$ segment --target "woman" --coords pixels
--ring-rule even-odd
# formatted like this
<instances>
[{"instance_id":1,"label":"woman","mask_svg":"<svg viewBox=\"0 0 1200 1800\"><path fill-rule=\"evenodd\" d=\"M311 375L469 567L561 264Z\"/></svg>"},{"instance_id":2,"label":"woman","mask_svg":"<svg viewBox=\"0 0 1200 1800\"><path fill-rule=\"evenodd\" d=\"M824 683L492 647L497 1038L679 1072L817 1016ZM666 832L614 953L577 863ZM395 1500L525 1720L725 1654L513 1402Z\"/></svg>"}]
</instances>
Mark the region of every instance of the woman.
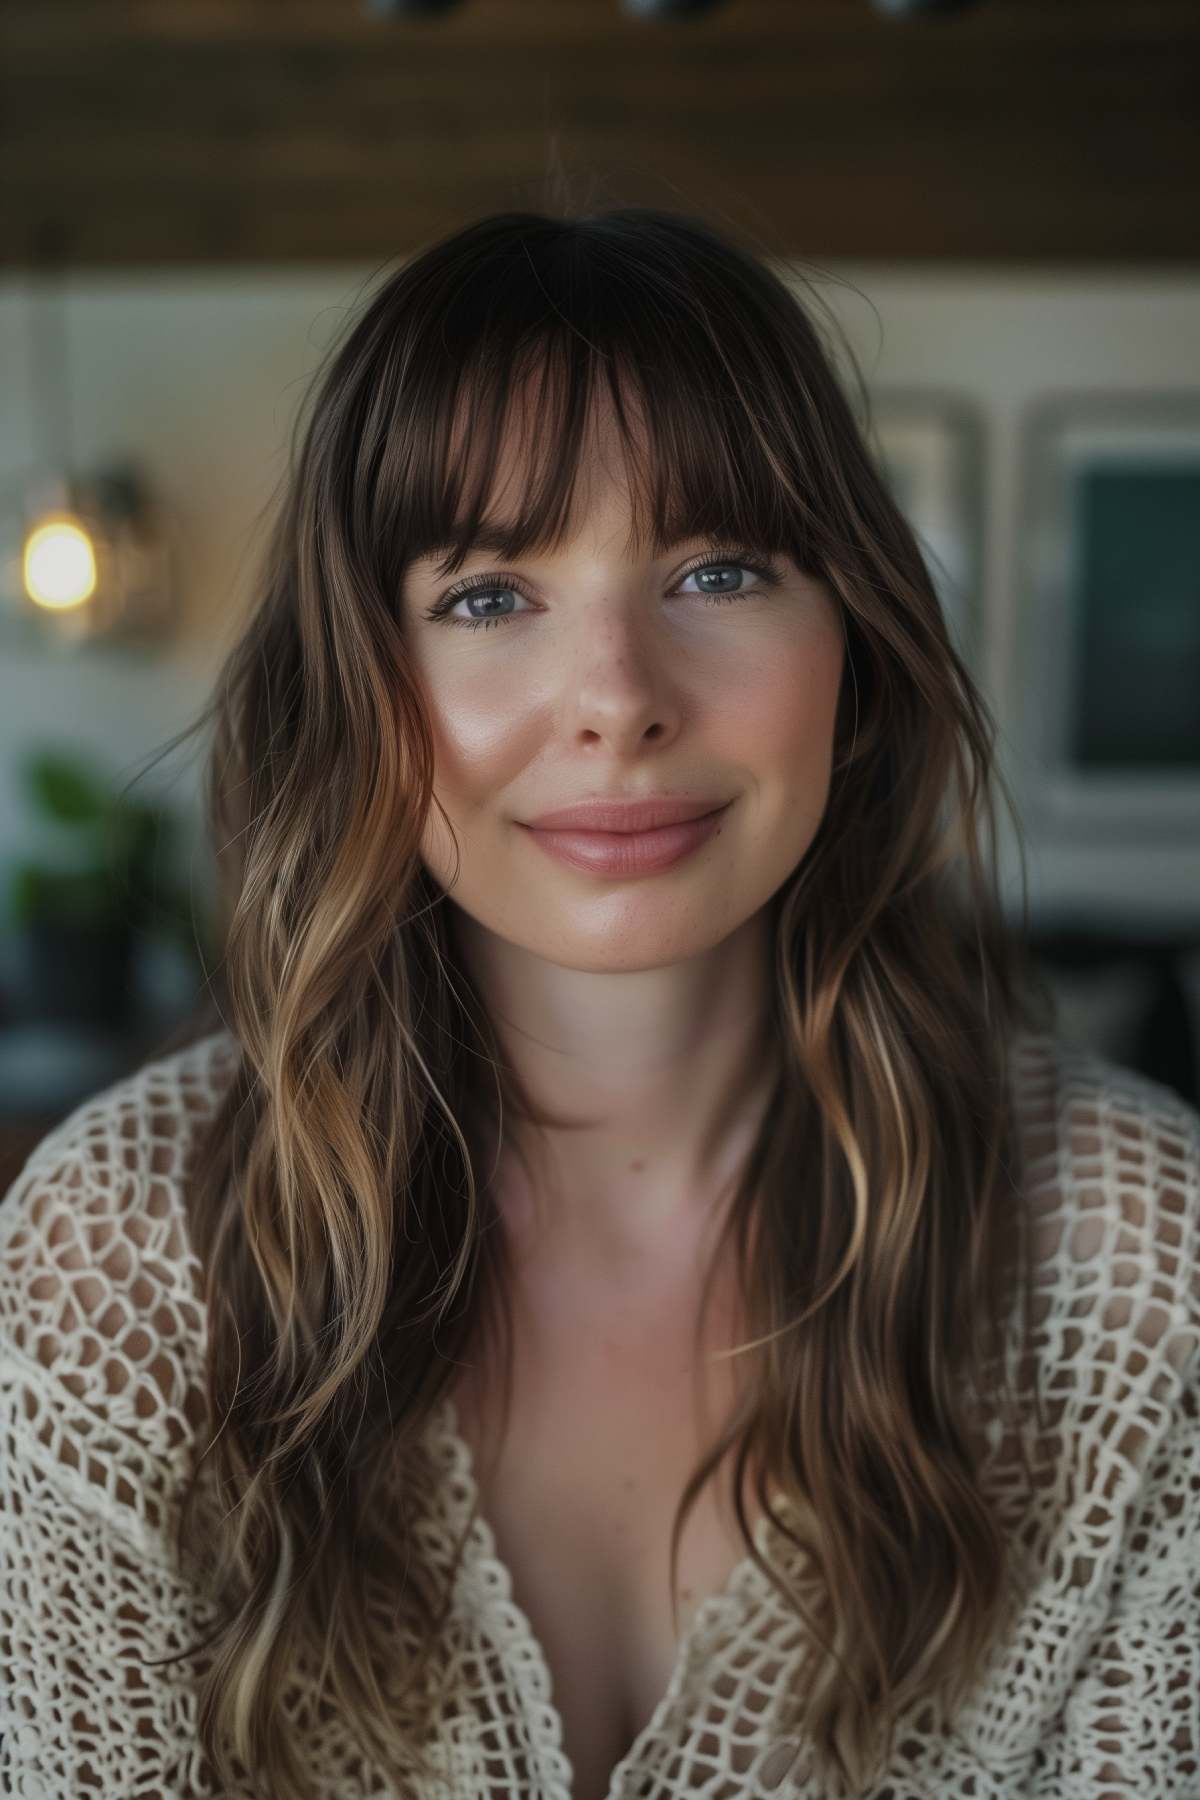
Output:
<instances>
[{"instance_id":1,"label":"woman","mask_svg":"<svg viewBox=\"0 0 1200 1800\"><path fill-rule=\"evenodd\" d=\"M228 905L227 948L205 1032L80 1109L36 1151L6 1202L1 1279L12 1446L3 1521L15 1679L5 1755L54 1793L491 1796L1085 1795L1197 1791L1197 1252L1200 1116L1170 1091L1063 1044L977 841L991 814L993 721L953 646L915 539L885 489L800 293L701 221L633 208L573 219L521 213L484 218L409 261L379 287L320 375L250 620L216 687L208 799Z\"/></svg>"}]
</instances>

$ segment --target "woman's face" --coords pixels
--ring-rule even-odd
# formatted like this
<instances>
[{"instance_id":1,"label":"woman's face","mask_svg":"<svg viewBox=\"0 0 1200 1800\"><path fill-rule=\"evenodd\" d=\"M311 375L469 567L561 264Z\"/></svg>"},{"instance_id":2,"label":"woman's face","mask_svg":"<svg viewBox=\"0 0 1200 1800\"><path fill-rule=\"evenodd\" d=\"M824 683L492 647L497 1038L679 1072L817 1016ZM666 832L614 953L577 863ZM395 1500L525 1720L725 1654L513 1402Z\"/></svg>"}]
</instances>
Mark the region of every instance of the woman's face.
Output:
<instances>
[{"instance_id":1,"label":"woman's face","mask_svg":"<svg viewBox=\"0 0 1200 1800\"><path fill-rule=\"evenodd\" d=\"M434 792L454 828L459 856L437 808L431 808L421 851L428 870L466 913L496 936L562 966L591 971L634 971L681 961L712 948L763 908L806 854L826 808L844 643L839 607L826 585L775 554L781 581L771 587L735 557L709 554L702 539L678 544L663 557L629 555L632 513L610 424L601 414L575 495L571 537L557 553L502 566L492 552L472 553L453 578L436 578L437 551L410 566L405 579L403 628L431 717L435 748ZM631 875L598 874L572 867L549 854L525 825L542 813L593 797L641 798L664 793L728 803L715 833L668 869ZM494 488L487 516L504 520L515 507L515 457ZM498 577L431 620L425 613L449 590L477 574ZM697 553L710 574L697 579Z\"/></svg>"}]
</instances>

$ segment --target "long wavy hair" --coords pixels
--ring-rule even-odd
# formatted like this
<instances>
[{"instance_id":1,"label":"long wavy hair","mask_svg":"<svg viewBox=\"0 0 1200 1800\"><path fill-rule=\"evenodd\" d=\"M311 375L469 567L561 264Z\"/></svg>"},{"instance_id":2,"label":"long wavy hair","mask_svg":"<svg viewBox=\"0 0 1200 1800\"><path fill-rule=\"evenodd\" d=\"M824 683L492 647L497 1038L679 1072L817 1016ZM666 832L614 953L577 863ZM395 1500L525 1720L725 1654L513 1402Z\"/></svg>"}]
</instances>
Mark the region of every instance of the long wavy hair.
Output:
<instances>
[{"instance_id":1,"label":"long wavy hair","mask_svg":"<svg viewBox=\"0 0 1200 1800\"><path fill-rule=\"evenodd\" d=\"M997 890L995 787L995 720L952 641L922 550L882 477L862 373L844 389L812 288L704 220L665 208L619 207L589 213L509 211L474 221L382 277L315 376L300 413L254 606L193 731L214 720L205 795L224 913L208 1004L233 1041L230 1084L193 1146L188 1220L206 1291L206 1424L179 1515L179 1544L216 1608L199 1681L202 1749L221 1782L298 1800L314 1792L287 1685L304 1668L367 1756L411 1792L448 1695L437 1651L456 1565L425 1556L417 1523L434 1490L424 1434L457 1365L480 1346L511 1392L505 1246L490 1185L505 1116L536 1120L457 950L451 907L419 855L435 780L431 729L406 645L399 602L407 564L430 548L470 544L520 384L541 381L538 445L506 556L561 541L593 396L609 395L635 467L638 534L664 546L710 531L790 556L830 585L846 634L828 803L810 849L773 899L772 1087L758 1137L730 1194L712 1264L735 1267L756 1376L679 1499L671 1544L673 1602L680 1532L703 1487L727 1467L745 1548L806 1623L815 1644L794 1711L824 1776L857 1794L886 1770L900 1713L920 1699L949 1720L969 1692L1013 1596L1012 1546L984 1468L988 1421L1012 1400L1007 1351L1021 1343L1032 1291L1010 1070L1014 1033L1047 1027L1054 1005L1030 954L1023 854L1021 924L1006 923ZM747 1470L761 1511L806 1555L815 1580L803 1590L760 1557L741 1497ZM465 411L485 478L470 491L450 433ZM627 422L634 403L650 435L640 461Z\"/></svg>"}]
</instances>

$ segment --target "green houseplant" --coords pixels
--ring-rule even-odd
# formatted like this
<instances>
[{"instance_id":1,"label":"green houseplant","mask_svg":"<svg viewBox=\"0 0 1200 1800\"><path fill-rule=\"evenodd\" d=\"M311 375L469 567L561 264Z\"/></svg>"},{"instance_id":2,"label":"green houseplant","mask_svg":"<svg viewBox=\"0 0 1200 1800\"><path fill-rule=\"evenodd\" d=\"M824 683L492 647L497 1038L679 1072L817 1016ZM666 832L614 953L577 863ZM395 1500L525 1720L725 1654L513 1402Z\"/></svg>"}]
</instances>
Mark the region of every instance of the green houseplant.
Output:
<instances>
[{"instance_id":1,"label":"green houseplant","mask_svg":"<svg viewBox=\"0 0 1200 1800\"><path fill-rule=\"evenodd\" d=\"M208 948L195 942L202 930L186 890L172 875L177 824L163 806L120 796L94 774L90 762L76 752L41 746L25 754L20 767L21 786L33 810L48 824L59 853L51 858L20 857L11 867L8 884L9 916L20 938L29 976L31 1008L39 1018L116 1025L127 1022L134 1009L134 952L139 938L155 934L171 937L197 966Z\"/></svg>"}]
</instances>

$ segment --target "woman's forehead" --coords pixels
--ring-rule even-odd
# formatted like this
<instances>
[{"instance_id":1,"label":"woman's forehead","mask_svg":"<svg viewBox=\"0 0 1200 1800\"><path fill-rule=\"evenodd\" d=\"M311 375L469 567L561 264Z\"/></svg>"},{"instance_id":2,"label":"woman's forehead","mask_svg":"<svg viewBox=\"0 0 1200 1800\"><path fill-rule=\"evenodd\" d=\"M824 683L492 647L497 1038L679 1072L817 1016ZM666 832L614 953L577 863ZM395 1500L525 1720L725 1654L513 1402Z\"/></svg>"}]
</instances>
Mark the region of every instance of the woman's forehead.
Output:
<instances>
[{"instance_id":1,"label":"woman's forehead","mask_svg":"<svg viewBox=\"0 0 1200 1800\"><path fill-rule=\"evenodd\" d=\"M472 413L467 389L460 389L440 474L441 486L430 497L425 529L409 560L445 576L474 556L549 560L568 555L577 543L603 542L605 556L629 562L658 560L699 538L762 536L748 515L754 483L732 480L729 455L716 452L707 479L702 451L690 438L683 465L659 468L658 450L674 465L672 433L651 434L629 384L620 389L625 421L618 420L605 380L594 382L582 426L549 400L537 411L538 387L528 377L511 389L493 450L489 441L494 416L486 405ZM761 540L764 547L783 551L785 544ZM480 516L475 523L466 515L473 506Z\"/></svg>"},{"instance_id":2,"label":"woman's forehead","mask_svg":"<svg viewBox=\"0 0 1200 1800\"><path fill-rule=\"evenodd\" d=\"M437 565L434 572L440 576L447 574L454 561L465 562L473 556L492 555L511 558L518 555L548 559L569 554L574 542L603 541L605 553L630 562L649 557L658 558L701 534L695 532L660 538L656 532L648 538L640 538L631 527L622 534L619 524L613 529L607 529L607 515L603 521L579 521L577 531L565 531L554 541L524 539L517 529L518 521L483 521L468 539L462 530L452 541L428 547L413 561Z\"/></svg>"},{"instance_id":3,"label":"woman's forehead","mask_svg":"<svg viewBox=\"0 0 1200 1800\"><path fill-rule=\"evenodd\" d=\"M441 541L424 549L422 561L455 554L558 555L575 540L598 534L629 558L647 554L661 555L686 533L660 528L644 486L640 491L625 463L581 444L571 492L561 510L540 504L548 471L518 449L502 443L500 464L490 473L476 465L454 471L453 488L443 487L443 518L454 504L454 520L440 531ZM481 517L473 524L463 510L464 496L477 497ZM551 478L561 473L542 445Z\"/></svg>"}]
</instances>

